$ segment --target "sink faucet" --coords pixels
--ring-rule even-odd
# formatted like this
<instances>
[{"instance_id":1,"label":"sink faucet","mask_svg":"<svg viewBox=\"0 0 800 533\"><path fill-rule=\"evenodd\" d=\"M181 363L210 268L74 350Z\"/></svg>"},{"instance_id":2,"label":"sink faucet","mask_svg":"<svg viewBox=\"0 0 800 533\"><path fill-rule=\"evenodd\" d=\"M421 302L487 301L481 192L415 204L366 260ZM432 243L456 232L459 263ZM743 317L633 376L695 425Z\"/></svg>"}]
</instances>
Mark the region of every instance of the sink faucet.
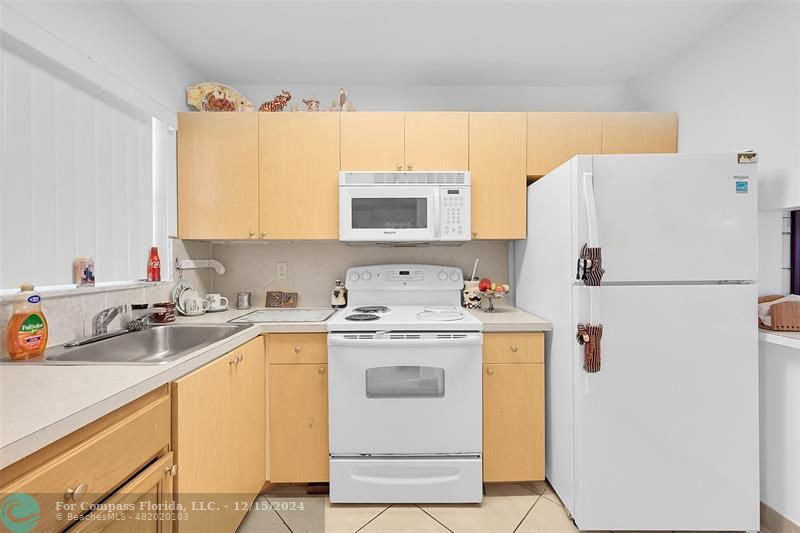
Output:
<instances>
[{"instance_id":1,"label":"sink faucet","mask_svg":"<svg viewBox=\"0 0 800 533\"><path fill-rule=\"evenodd\" d=\"M134 312L137 316L123 326L129 331L139 331L148 327L151 317L157 314L161 314L167 312L167 309L162 307L152 307L144 310Z\"/></svg>"},{"instance_id":2,"label":"sink faucet","mask_svg":"<svg viewBox=\"0 0 800 533\"><path fill-rule=\"evenodd\" d=\"M92 320L92 336L102 335L108 333L108 325L121 313L125 313L128 309L128 305L121 305L109 308L108 308L101 311L94 316Z\"/></svg>"}]
</instances>

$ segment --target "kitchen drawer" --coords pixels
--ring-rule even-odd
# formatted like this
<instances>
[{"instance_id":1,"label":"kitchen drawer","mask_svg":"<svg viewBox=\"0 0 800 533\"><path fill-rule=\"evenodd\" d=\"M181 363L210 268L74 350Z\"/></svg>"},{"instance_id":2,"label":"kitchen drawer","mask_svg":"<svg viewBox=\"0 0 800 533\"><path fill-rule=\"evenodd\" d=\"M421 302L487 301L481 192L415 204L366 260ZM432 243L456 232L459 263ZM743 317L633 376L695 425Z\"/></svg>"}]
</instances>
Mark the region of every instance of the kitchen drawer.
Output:
<instances>
[{"instance_id":1,"label":"kitchen drawer","mask_svg":"<svg viewBox=\"0 0 800 533\"><path fill-rule=\"evenodd\" d=\"M327 334L323 333L297 334L278 333L267 335L267 348L269 363L274 364L308 363L317 364L327 364Z\"/></svg>"},{"instance_id":2,"label":"kitchen drawer","mask_svg":"<svg viewBox=\"0 0 800 533\"><path fill-rule=\"evenodd\" d=\"M484 337L483 356L484 363L544 363L544 333L485 333Z\"/></svg>"},{"instance_id":3,"label":"kitchen drawer","mask_svg":"<svg viewBox=\"0 0 800 533\"><path fill-rule=\"evenodd\" d=\"M2 493L27 493L36 499L42 509L38 530L45 531L59 530L66 526L66 512L59 521L55 513L47 512L61 503L93 503L101 500L131 477L144 466L168 448L170 443L170 432L171 408L169 396L164 395L71 448L52 458L18 479L0 489ZM70 491L76 491L80 496L70 496Z\"/></svg>"}]
</instances>

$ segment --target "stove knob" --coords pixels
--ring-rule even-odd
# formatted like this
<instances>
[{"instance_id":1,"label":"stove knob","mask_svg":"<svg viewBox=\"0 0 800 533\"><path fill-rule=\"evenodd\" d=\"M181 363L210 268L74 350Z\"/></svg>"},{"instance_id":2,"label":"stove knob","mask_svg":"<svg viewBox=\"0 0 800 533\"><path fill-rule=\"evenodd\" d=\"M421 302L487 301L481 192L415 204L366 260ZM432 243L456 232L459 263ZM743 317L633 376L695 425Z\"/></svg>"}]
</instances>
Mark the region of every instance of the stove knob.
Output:
<instances>
[{"instance_id":1,"label":"stove knob","mask_svg":"<svg viewBox=\"0 0 800 533\"><path fill-rule=\"evenodd\" d=\"M359 280L361 278L360 277L359 273L355 271L351 271L349 275L349 279L351 282L355 282Z\"/></svg>"},{"instance_id":2,"label":"stove knob","mask_svg":"<svg viewBox=\"0 0 800 533\"><path fill-rule=\"evenodd\" d=\"M371 271L363 271L361 274L361 278L363 281L367 281L371 280L372 276L372 275Z\"/></svg>"},{"instance_id":3,"label":"stove knob","mask_svg":"<svg viewBox=\"0 0 800 533\"><path fill-rule=\"evenodd\" d=\"M460 280L461 278L458 271L452 271L450 275L450 280L455 282Z\"/></svg>"},{"instance_id":4,"label":"stove knob","mask_svg":"<svg viewBox=\"0 0 800 533\"><path fill-rule=\"evenodd\" d=\"M441 281L445 281L448 279L448 275L446 271L444 270L440 270L438 273L438 279Z\"/></svg>"}]
</instances>

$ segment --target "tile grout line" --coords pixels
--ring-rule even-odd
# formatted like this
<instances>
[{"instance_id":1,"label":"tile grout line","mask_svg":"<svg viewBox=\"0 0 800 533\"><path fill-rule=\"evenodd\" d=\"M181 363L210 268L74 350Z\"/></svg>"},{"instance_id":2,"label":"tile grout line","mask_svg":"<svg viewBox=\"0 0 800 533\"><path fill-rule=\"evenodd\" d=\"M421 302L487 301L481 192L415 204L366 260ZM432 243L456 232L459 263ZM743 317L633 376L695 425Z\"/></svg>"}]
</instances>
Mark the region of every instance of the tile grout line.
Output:
<instances>
[{"instance_id":1,"label":"tile grout line","mask_svg":"<svg viewBox=\"0 0 800 533\"><path fill-rule=\"evenodd\" d=\"M265 495L264 494L264 499L269 503L272 509L289 532L290 533L294 533L290 526L288 524L276 509L272 507L273 502Z\"/></svg>"},{"instance_id":2,"label":"tile grout line","mask_svg":"<svg viewBox=\"0 0 800 533\"><path fill-rule=\"evenodd\" d=\"M415 504L416 507L421 511L450 532L451 533L455 533L450 528L436 518L421 507L419 505Z\"/></svg>"},{"instance_id":3,"label":"tile grout line","mask_svg":"<svg viewBox=\"0 0 800 533\"><path fill-rule=\"evenodd\" d=\"M537 496L541 496L545 495L543 493L539 493L527 486L522 483L517 483L517 484L530 492L537 495Z\"/></svg>"},{"instance_id":4,"label":"tile grout line","mask_svg":"<svg viewBox=\"0 0 800 533\"><path fill-rule=\"evenodd\" d=\"M368 525L375 520L394 505L390 504L382 510L376 515L361 526L357 529L356 529L354 533L357 533L362 530Z\"/></svg>"},{"instance_id":5,"label":"tile grout line","mask_svg":"<svg viewBox=\"0 0 800 533\"><path fill-rule=\"evenodd\" d=\"M512 533L516 533L537 503L543 497L542 495L538 495L538 496L525 514L521 519L517 525L513 530Z\"/></svg>"}]
</instances>

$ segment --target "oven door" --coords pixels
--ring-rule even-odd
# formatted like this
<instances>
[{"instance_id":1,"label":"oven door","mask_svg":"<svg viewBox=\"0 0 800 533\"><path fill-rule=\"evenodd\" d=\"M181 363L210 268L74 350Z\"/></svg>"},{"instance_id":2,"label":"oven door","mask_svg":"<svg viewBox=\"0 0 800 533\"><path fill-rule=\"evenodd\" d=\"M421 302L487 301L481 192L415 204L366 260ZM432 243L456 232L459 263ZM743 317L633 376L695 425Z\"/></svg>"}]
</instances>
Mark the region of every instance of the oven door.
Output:
<instances>
[{"instance_id":1,"label":"oven door","mask_svg":"<svg viewBox=\"0 0 800 533\"><path fill-rule=\"evenodd\" d=\"M329 407L330 451L332 456L385 455L480 454L482 449L482 334L475 332L442 333L438 332L380 334L332 333L328 335L329 355Z\"/></svg>"},{"instance_id":2,"label":"oven door","mask_svg":"<svg viewBox=\"0 0 800 533\"><path fill-rule=\"evenodd\" d=\"M343 186L339 188L340 241L361 241L384 242L430 241L439 239L439 187L408 187L386 186L359 187Z\"/></svg>"}]
</instances>

